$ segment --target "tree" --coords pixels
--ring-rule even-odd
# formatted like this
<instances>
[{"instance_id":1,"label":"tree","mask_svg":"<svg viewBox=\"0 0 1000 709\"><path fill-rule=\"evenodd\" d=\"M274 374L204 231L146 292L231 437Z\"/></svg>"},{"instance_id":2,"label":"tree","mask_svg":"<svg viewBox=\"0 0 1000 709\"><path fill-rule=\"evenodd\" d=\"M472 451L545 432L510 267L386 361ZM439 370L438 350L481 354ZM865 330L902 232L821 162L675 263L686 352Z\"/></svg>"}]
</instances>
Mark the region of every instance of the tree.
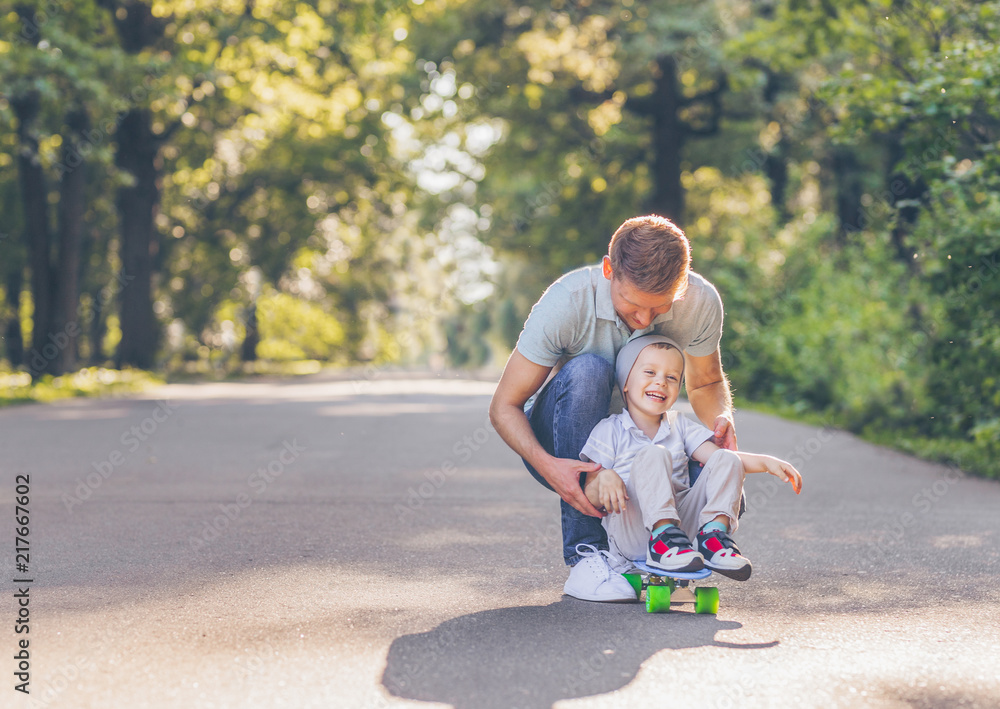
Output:
<instances>
[{"instance_id":1,"label":"tree","mask_svg":"<svg viewBox=\"0 0 1000 709\"><path fill-rule=\"evenodd\" d=\"M413 60L398 35L405 32L404 2L352 3L256 4L237 17L215 14L214 23L227 29L205 35L200 14L177 12L175 37L190 32L204 57L204 81L192 85L180 119L198 130L177 130L164 154L161 230L166 234L160 257L165 273L158 296L164 312L183 318L186 328L203 340L219 328L218 312L234 300L244 312L253 307L252 278L321 305L347 329L345 359L382 355L391 323L389 303L398 297L407 272L405 243L420 240L414 221L419 199L393 146L388 124L383 119L403 93L395 78L399 68Z\"/></svg>"},{"instance_id":2,"label":"tree","mask_svg":"<svg viewBox=\"0 0 1000 709\"><path fill-rule=\"evenodd\" d=\"M402 41L408 21L403 1L281 3L94 0L46 13L41 3L24 3L23 21L3 16L7 36L26 36L17 52L0 43L0 73L7 98L0 106L19 130L3 145L21 164L20 214L33 268L34 336L39 347L56 337L68 343L60 352L74 356L78 347L60 330L85 331L88 356L100 358L104 339L117 346L118 365L154 366L163 318L177 317L200 337L216 327L215 314L227 301L251 296L245 282L252 272L264 275L266 282L335 310L351 332L351 357L385 350L391 303L406 286L407 241L424 238L406 208L422 201L395 150L382 116L402 95L395 73L412 59ZM19 304L23 260L6 277L8 309ZM45 359L44 370L54 373L70 366L70 360ZM72 304L82 282L85 292L83 311ZM0 243L13 265L20 251ZM50 205L58 205L54 231Z\"/></svg>"},{"instance_id":3,"label":"tree","mask_svg":"<svg viewBox=\"0 0 1000 709\"><path fill-rule=\"evenodd\" d=\"M33 307L32 347L27 359L32 376L65 371L75 364L80 327L79 298L80 251L84 227L84 209L89 149L90 111L107 99L104 76L111 58L102 46L99 24L91 6L77 7L59 13L47 12L40 2L19 4L16 13L3 17L5 36L14 38L0 53L0 75L3 79L5 101L16 125L20 201ZM21 276L14 265L8 273L7 295L14 308L13 322L19 319ZM55 184L59 194L54 234L50 205L50 186ZM12 361L17 361L18 326L7 327L14 341Z\"/></svg>"}]
</instances>

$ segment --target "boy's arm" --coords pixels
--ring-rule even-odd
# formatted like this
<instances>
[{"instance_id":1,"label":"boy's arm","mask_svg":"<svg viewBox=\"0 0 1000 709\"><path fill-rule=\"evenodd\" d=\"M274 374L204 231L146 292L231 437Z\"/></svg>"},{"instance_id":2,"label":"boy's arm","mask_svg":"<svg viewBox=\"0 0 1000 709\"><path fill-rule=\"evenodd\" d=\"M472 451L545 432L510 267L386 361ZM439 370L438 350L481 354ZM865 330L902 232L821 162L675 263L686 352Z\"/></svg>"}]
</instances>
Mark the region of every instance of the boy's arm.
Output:
<instances>
[{"instance_id":1,"label":"boy's arm","mask_svg":"<svg viewBox=\"0 0 1000 709\"><path fill-rule=\"evenodd\" d=\"M788 462L769 455L748 453L740 451L734 451L740 458L746 473L769 473L786 482L790 483L797 495L801 492L802 480L801 475L797 469ZM693 452L692 457L700 463L706 464L711 455L721 448L710 441L706 441Z\"/></svg>"}]
</instances>

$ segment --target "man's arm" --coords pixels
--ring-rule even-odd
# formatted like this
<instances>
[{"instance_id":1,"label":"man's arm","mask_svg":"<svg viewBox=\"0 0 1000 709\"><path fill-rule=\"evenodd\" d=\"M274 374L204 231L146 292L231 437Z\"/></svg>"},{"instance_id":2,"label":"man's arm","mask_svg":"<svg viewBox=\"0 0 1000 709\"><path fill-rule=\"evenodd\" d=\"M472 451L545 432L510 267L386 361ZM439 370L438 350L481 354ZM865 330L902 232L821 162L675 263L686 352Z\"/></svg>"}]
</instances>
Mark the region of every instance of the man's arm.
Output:
<instances>
[{"instance_id":1,"label":"man's arm","mask_svg":"<svg viewBox=\"0 0 1000 709\"><path fill-rule=\"evenodd\" d=\"M720 352L717 348L713 354L702 357L695 357L685 353L686 366L685 375L688 398L698 418L714 432L712 441L724 449L737 450L737 443L733 419L732 400L728 381L722 369Z\"/></svg>"},{"instance_id":2,"label":"man's arm","mask_svg":"<svg viewBox=\"0 0 1000 709\"><path fill-rule=\"evenodd\" d=\"M552 368L533 363L515 349L509 359L491 402L489 412L491 423L506 443L538 472L566 502L584 514L597 517L603 516L588 500L580 485L580 473L597 471L602 467L598 464L554 457L547 452L538 441L523 410L524 404L543 384Z\"/></svg>"}]
</instances>

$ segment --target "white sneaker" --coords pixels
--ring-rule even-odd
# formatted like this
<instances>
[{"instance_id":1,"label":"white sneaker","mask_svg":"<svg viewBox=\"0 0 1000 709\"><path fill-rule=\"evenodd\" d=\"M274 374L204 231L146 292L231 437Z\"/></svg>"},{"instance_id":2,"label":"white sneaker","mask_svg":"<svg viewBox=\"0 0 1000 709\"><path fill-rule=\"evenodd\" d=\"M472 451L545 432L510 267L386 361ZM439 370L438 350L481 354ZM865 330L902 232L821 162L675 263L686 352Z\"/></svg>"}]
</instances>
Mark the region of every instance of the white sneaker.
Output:
<instances>
[{"instance_id":1,"label":"white sneaker","mask_svg":"<svg viewBox=\"0 0 1000 709\"><path fill-rule=\"evenodd\" d=\"M618 602L637 601L637 595L630 583L622 576L613 570L608 563L615 560L607 551L599 550L588 544L579 544L576 548L577 553L583 558L571 569L569 577L564 587L564 593L579 599L589 601Z\"/></svg>"}]
</instances>

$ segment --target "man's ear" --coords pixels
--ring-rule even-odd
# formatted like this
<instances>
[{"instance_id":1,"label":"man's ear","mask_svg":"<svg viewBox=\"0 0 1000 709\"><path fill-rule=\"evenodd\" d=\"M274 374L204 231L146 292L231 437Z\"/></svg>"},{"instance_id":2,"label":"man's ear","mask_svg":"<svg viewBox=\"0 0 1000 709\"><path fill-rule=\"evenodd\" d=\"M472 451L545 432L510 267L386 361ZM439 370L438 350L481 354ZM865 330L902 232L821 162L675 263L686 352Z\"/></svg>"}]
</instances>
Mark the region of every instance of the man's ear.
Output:
<instances>
[{"instance_id":1,"label":"man's ear","mask_svg":"<svg viewBox=\"0 0 1000 709\"><path fill-rule=\"evenodd\" d=\"M612 280L613 273L611 263L610 257L606 254L603 258L602 266L603 272L604 277L608 280Z\"/></svg>"}]
</instances>

